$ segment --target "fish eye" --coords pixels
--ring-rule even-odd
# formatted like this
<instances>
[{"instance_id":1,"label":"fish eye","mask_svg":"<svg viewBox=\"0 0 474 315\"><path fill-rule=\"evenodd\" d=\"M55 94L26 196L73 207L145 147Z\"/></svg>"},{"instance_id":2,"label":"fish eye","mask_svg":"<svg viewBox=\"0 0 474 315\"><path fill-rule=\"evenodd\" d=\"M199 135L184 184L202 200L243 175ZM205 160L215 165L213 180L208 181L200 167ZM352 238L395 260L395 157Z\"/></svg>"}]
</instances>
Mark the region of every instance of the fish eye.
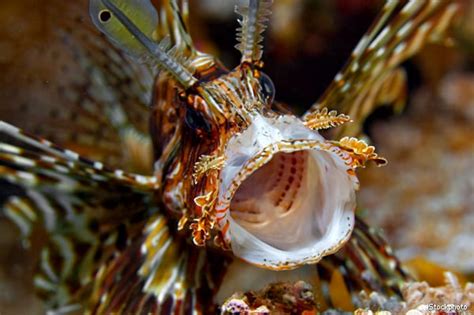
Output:
<instances>
[{"instance_id":1,"label":"fish eye","mask_svg":"<svg viewBox=\"0 0 474 315\"><path fill-rule=\"evenodd\" d=\"M186 115L184 120L187 126L192 129L198 132L210 133L211 129L211 128L209 124L200 112L187 108L186 111Z\"/></svg>"},{"instance_id":2,"label":"fish eye","mask_svg":"<svg viewBox=\"0 0 474 315\"><path fill-rule=\"evenodd\" d=\"M100 21L100 22L105 23L109 22L112 16L111 12L108 10L103 10L99 12L98 17Z\"/></svg>"},{"instance_id":3,"label":"fish eye","mask_svg":"<svg viewBox=\"0 0 474 315\"><path fill-rule=\"evenodd\" d=\"M272 104L275 96L275 87L272 81L269 76L263 73L260 73L260 77L259 79L261 87L261 92L263 96L267 103L268 104Z\"/></svg>"}]
</instances>

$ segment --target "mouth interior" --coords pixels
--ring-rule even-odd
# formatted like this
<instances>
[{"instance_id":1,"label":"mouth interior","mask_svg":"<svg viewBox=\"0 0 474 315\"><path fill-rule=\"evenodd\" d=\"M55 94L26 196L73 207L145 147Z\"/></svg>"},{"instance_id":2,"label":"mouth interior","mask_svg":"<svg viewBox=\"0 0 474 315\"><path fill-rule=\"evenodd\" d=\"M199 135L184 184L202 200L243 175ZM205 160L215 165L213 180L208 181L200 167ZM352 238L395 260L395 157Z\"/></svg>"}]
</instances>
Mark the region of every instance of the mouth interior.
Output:
<instances>
[{"instance_id":1,"label":"mouth interior","mask_svg":"<svg viewBox=\"0 0 474 315\"><path fill-rule=\"evenodd\" d=\"M322 238L326 234L333 218L332 213L325 204L323 197L327 188L324 182L324 177L331 165L332 161L325 152L305 151L299 151L290 153L277 153L271 160L248 177L240 186L236 192L230 206L232 218L246 230L264 242L280 250L297 250L307 246Z\"/></svg>"}]
</instances>

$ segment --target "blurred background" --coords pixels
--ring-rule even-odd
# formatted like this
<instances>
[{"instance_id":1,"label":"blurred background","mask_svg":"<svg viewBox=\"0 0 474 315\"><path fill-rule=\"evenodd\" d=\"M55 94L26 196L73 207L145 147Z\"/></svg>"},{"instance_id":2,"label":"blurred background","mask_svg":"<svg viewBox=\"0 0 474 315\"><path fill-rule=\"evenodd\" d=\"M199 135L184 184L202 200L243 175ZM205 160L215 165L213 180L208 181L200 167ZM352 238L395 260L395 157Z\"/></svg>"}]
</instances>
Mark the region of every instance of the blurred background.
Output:
<instances>
[{"instance_id":1,"label":"blurred background","mask_svg":"<svg viewBox=\"0 0 474 315\"><path fill-rule=\"evenodd\" d=\"M360 171L361 187L358 200L361 214L370 224L381 229L400 257L415 274L434 285L442 284L442 270L453 270L463 279L473 280L474 266L474 25L474 2L467 1L464 16L458 19L452 34L456 44L449 46L429 45L418 55L404 64L408 79L408 98L403 110L396 113L390 103L375 109L364 124L364 133L370 138L380 154L388 159L389 165L383 168L370 167ZM317 100L343 64L384 3L379 0L275 0L270 27L266 34L264 59L266 72L273 80L276 87L276 99L287 104L296 112L301 113ZM81 42L81 38L70 28L68 19L77 19L90 28L86 0L67 2L56 0L5 0L0 3L0 120L8 116L8 112L29 103L58 101L59 85L78 84L78 78L67 74L64 69L76 69L78 61L70 57L70 41ZM0 216L0 314L42 314L41 304L33 294L31 282L37 255L36 247L21 241L16 227ZM237 23L233 1L209 0L191 1L191 32L197 46L203 51L217 55L229 68L239 63L239 52L234 48ZM11 188L0 182L0 203ZM29 117L25 114L18 121L27 121Z\"/></svg>"}]
</instances>

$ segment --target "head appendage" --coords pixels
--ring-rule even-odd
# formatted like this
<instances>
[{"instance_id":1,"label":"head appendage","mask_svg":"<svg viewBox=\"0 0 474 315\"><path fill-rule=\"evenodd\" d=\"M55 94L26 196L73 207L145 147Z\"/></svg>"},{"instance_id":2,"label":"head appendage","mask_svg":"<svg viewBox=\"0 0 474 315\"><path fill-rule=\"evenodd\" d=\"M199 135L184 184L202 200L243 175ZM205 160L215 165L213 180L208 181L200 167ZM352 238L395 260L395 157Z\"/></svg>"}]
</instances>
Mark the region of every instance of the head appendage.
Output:
<instances>
[{"instance_id":1,"label":"head appendage","mask_svg":"<svg viewBox=\"0 0 474 315\"><path fill-rule=\"evenodd\" d=\"M152 57L158 61L158 66L164 69L170 73L183 87L188 88L198 81L197 80L184 65L180 63L173 55L178 55L176 51L171 48L169 50L169 39L160 44L155 42L140 31L136 25L114 4L109 0L102 0L103 3L129 32L149 51Z\"/></svg>"},{"instance_id":2,"label":"head appendage","mask_svg":"<svg viewBox=\"0 0 474 315\"><path fill-rule=\"evenodd\" d=\"M263 51L262 49L263 33L267 26L268 19L271 12L270 8L273 0L246 0L248 1L241 0L240 5L236 7L236 11L241 17L239 21L240 26L237 30L237 37L238 43L236 47L242 54L241 62L252 62L254 63L260 61Z\"/></svg>"},{"instance_id":3,"label":"head appendage","mask_svg":"<svg viewBox=\"0 0 474 315\"><path fill-rule=\"evenodd\" d=\"M190 56L197 53L190 35L188 29L189 5L187 0L160 0L158 3L157 8L159 8L158 17L158 26L157 31L158 37L170 36L172 44L181 51L183 55Z\"/></svg>"}]
</instances>

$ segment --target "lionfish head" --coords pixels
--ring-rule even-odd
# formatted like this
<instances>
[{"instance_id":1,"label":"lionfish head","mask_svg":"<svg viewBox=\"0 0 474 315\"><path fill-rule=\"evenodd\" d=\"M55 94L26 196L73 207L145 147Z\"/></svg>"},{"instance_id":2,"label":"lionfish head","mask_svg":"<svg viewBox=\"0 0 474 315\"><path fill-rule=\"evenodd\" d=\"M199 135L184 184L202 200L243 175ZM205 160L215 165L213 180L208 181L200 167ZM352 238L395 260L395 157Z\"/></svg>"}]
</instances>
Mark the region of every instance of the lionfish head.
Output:
<instances>
[{"instance_id":1,"label":"lionfish head","mask_svg":"<svg viewBox=\"0 0 474 315\"><path fill-rule=\"evenodd\" d=\"M201 53L190 53L186 60L177 54L177 49L170 49L155 40L156 17L152 16L149 1L131 1L132 5L148 3L144 14L127 14L128 7L120 1L100 0L91 2L91 12L95 24L114 41L131 54L155 63L168 74L167 80L174 82L172 96L157 103L163 115L173 115L174 119L166 119L171 126L153 126L155 142L160 144L156 170L162 184L161 194L164 205L173 213L180 213L178 228L189 230L196 245L210 244L210 239L221 248L231 249L236 256L253 264L272 269L291 269L303 264L314 263L339 249L348 239L354 226L355 197L358 181L354 170L369 160L384 163L374 152L374 148L354 138L344 138L339 141L326 140L317 131L351 121L348 117L323 108L303 118L275 110L274 87L269 77L262 72L262 36L270 11L271 1L250 0L240 5L238 12L241 16L237 47L242 54L241 63L231 71L227 71ZM171 130L165 136L164 129Z\"/></svg>"}]
</instances>

